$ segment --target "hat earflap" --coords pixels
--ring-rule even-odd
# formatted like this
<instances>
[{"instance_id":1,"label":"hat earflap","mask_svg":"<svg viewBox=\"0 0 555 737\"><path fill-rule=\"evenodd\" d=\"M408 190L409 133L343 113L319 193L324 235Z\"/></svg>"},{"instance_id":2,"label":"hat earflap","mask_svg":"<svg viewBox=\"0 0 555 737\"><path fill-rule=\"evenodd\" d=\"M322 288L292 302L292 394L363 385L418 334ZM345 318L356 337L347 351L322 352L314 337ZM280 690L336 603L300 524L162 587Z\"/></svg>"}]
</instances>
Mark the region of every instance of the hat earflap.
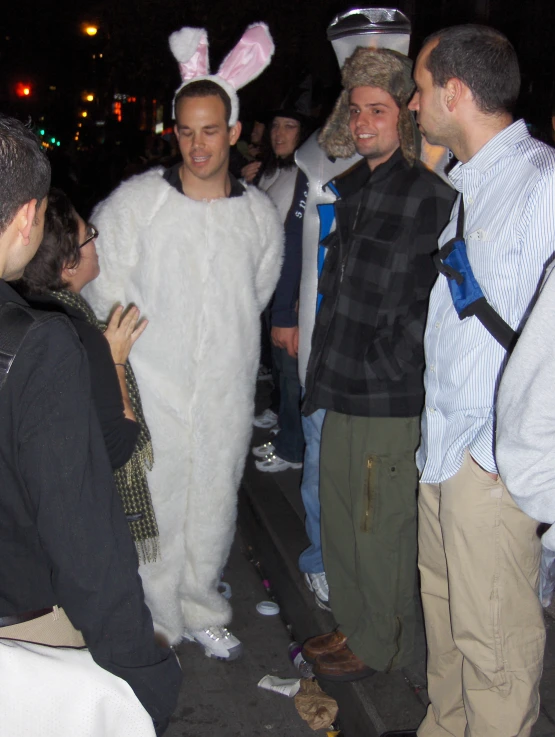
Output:
<instances>
[{"instance_id":1,"label":"hat earflap","mask_svg":"<svg viewBox=\"0 0 555 737\"><path fill-rule=\"evenodd\" d=\"M321 147L329 157L338 158L350 158L355 155L356 151L353 139L348 125L349 117L349 94L345 89L340 95L331 114L322 129L318 138L318 142Z\"/></svg>"},{"instance_id":2,"label":"hat earflap","mask_svg":"<svg viewBox=\"0 0 555 737\"><path fill-rule=\"evenodd\" d=\"M399 112L398 129L401 150L408 163L413 166L417 158L417 143L416 138L418 135L418 131L411 113L406 105L402 105Z\"/></svg>"}]
</instances>

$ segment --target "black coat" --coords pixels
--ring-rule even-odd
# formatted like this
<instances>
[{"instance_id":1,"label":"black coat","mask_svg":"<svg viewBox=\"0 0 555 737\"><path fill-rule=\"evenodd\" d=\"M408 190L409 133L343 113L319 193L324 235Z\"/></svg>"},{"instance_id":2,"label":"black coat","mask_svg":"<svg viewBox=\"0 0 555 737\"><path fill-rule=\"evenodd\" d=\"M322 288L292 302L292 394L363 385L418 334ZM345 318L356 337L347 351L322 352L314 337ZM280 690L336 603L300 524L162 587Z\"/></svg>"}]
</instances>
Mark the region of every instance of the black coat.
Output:
<instances>
[{"instance_id":1,"label":"black coat","mask_svg":"<svg viewBox=\"0 0 555 737\"><path fill-rule=\"evenodd\" d=\"M112 467L116 469L124 465L129 459L134 451L139 432L139 424L124 417L124 408L117 374L108 342L100 330L88 322L80 311L65 304L48 295L27 297L28 303L33 307L41 310L54 311L67 315L72 323L86 352L90 369L92 396Z\"/></svg>"},{"instance_id":2,"label":"black coat","mask_svg":"<svg viewBox=\"0 0 555 737\"><path fill-rule=\"evenodd\" d=\"M15 359L0 394L0 560L0 617L61 605L76 629L80 629L92 656L99 665L127 681L152 717L160 721L174 710L182 672L170 650L155 645L151 615L145 603L138 568L137 555L116 489L102 434L92 403L88 359L70 322L62 319L45 322L29 332ZM8 301L26 304L6 282L0 280L0 305Z\"/></svg>"}]
</instances>

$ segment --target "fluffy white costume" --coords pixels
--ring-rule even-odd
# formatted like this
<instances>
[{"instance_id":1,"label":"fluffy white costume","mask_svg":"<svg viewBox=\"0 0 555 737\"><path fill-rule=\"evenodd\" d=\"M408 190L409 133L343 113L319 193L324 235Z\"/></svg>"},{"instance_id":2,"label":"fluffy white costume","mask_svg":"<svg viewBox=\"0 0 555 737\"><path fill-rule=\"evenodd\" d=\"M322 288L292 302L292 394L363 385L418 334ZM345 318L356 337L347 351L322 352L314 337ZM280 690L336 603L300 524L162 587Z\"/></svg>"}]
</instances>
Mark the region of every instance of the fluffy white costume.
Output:
<instances>
[{"instance_id":1,"label":"fluffy white costume","mask_svg":"<svg viewBox=\"0 0 555 737\"><path fill-rule=\"evenodd\" d=\"M251 435L260 340L259 316L275 288L282 261L283 235L278 213L265 194L251 187L240 197L195 202L182 194L165 181L158 169L125 181L110 197L99 205L91 218L101 233L97 241L101 274L84 292L100 318L106 318L114 303L135 303L150 323L132 351L132 363L139 384L145 416L152 435L155 461L149 482L160 533L161 558L140 567L145 593L156 627L172 643L178 642L184 629L198 629L229 623L232 609L216 588L234 536L237 494Z\"/></svg>"}]
</instances>

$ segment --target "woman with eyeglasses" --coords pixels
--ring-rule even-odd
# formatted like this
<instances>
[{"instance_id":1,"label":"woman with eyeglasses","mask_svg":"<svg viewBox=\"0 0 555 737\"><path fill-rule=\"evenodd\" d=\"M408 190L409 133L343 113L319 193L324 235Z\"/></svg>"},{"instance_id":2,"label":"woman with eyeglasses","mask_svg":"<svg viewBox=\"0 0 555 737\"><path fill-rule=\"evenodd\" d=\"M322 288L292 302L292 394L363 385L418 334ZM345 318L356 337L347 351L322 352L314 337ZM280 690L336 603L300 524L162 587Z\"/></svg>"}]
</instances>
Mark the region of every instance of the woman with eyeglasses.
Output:
<instances>
[{"instance_id":1,"label":"woman with eyeglasses","mask_svg":"<svg viewBox=\"0 0 555 737\"><path fill-rule=\"evenodd\" d=\"M69 317L86 352L89 360L92 395L117 485L140 557L144 560L156 559L158 532L146 479L146 470L152 467L152 449L149 432L143 416L137 385L128 358L131 349L147 326L147 320L140 321L140 311L134 306L117 308L106 326L99 322L91 307L81 295L82 288L97 277L100 272L95 243L98 231L79 216L69 199L61 190L53 189L49 193L43 240L35 256L26 268L18 287L31 306L38 309L63 312Z\"/></svg>"}]
</instances>

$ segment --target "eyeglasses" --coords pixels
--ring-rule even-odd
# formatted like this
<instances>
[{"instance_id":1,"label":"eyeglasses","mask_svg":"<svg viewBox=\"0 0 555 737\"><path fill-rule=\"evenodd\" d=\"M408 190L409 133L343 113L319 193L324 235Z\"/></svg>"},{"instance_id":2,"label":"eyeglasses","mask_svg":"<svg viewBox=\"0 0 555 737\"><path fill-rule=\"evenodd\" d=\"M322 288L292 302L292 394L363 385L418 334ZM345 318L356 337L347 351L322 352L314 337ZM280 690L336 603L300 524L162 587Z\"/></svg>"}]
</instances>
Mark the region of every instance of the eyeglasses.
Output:
<instances>
[{"instance_id":1,"label":"eyeglasses","mask_svg":"<svg viewBox=\"0 0 555 737\"><path fill-rule=\"evenodd\" d=\"M83 243L79 244L79 248L83 247L87 244L98 237L99 233L97 229L92 224L87 224L87 236Z\"/></svg>"}]
</instances>

